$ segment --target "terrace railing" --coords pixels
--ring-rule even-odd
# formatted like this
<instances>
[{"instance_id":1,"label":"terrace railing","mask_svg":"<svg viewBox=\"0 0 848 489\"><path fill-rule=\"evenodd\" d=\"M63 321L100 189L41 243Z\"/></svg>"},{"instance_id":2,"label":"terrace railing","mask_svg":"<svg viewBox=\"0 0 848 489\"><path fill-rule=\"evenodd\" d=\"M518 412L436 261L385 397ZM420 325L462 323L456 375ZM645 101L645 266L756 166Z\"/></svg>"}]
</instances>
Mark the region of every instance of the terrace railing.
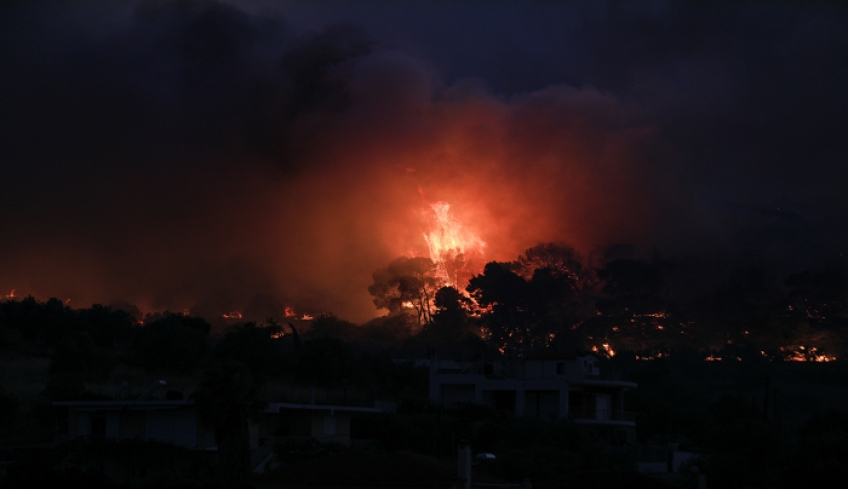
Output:
<instances>
[{"instance_id":1,"label":"terrace railing","mask_svg":"<svg viewBox=\"0 0 848 489\"><path fill-rule=\"evenodd\" d=\"M569 417L575 420L617 421L635 422L636 418L636 413L624 411L617 409L600 409L588 407L570 407L569 412Z\"/></svg>"}]
</instances>

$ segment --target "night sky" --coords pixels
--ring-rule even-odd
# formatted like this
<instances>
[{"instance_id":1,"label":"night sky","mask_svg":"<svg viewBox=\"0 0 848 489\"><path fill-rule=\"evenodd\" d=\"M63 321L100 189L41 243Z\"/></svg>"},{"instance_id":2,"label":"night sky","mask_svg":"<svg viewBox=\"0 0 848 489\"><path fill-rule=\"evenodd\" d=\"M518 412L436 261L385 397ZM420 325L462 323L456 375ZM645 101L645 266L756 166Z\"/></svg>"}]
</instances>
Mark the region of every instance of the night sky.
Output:
<instances>
[{"instance_id":1,"label":"night sky","mask_svg":"<svg viewBox=\"0 0 848 489\"><path fill-rule=\"evenodd\" d=\"M57 297L76 307L127 302L148 311L169 309L213 316L236 309L272 315L288 304L304 312L331 312L358 322L378 315L367 292L372 272L401 255L425 254L428 203L446 200L457 218L486 242L485 260L509 260L543 240L571 243L587 257L612 244L632 244L645 256L657 253L702 264L771 263L790 271L842 263L848 237L848 10L829 3L743 2L744 6L689 6L684 2L477 2L309 1L203 2L199 1L67 2L12 1L0 6L0 295Z\"/></svg>"}]
</instances>

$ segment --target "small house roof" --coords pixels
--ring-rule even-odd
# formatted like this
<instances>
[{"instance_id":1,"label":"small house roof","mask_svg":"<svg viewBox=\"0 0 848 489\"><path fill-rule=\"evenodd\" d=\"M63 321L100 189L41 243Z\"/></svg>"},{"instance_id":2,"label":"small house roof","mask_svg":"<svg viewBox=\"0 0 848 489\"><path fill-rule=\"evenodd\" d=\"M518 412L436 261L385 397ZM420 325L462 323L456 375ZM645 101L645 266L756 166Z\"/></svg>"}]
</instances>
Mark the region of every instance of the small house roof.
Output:
<instances>
[{"instance_id":1,"label":"small house roof","mask_svg":"<svg viewBox=\"0 0 848 489\"><path fill-rule=\"evenodd\" d=\"M60 401L52 402L53 406L82 409L107 410L117 410L125 408L136 409L172 409L193 406L194 401L172 400L119 400L117 401Z\"/></svg>"}]
</instances>

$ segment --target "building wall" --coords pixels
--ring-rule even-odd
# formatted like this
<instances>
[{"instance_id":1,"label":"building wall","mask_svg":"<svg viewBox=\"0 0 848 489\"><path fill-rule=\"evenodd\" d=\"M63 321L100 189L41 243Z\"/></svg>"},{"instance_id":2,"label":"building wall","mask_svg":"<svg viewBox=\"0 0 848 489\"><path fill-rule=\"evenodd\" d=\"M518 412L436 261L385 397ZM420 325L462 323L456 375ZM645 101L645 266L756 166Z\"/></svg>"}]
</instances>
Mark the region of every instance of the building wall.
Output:
<instances>
[{"instance_id":1,"label":"building wall","mask_svg":"<svg viewBox=\"0 0 848 489\"><path fill-rule=\"evenodd\" d=\"M188 448L194 448L196 444L197 430L197 420L193 409L169 409L167 410L153 410L147 411L147 439L169 443Z\"/></svg>"},{"instance_id":2,"label":"building wall","mask_svg":"<svg viewBox=\"0 0 848 489\"><path fill-rule=\"evenodd\" d=\"M327 412L316 412L312 414L312 431L311 436L316 439L322 442L332 442L350 445L350 415L346 413L339 413L337 412L332 415Z\"/></svg>"},{"instance_id":3,"label":"building wall","mask_svg":"<svg viewBox=\"0 0 848 489\"><path fill-rule=\"evenodd\" d=\"M119 431L119 439L145 439L147 435L146 430L147 416L145 412L141 411L125 411L121 417Z\"/></svg>"},{"instance_id":4,"label":"building wall","mask_svg":"<svg viewBox=\"0 0 848 489\"><path fill-rule=\"evenodd\" d=\"M525 415L533 417L542 417L546 418L557 417L560 413L560 395L559 391L535 391L525 391Z\"/></svg>"},{"instance_id":5,"label":"building wall","mask_svg":"<svg viewBox=\"0 0 848 489\"><path fill-rule=\"evenodd\" d=\"M624 391L637 387L635 383L616 380L599 380L598 359L590 355L571 359L532 359L516 363L518 376L505 378L478 372L473 373L439 372L431 367L430 376L430 398L432 402L449 406L465 402L474 402L523 416L547 418L560 418L571 417L589 422L614 425L633 424L632 419L628 419L623 415ZM598 395L602 397L599 411Z\"/></svg>"},{"instance_id":6,"label":"building wall","mask_svg":"<svg viewBox=\"0 0 848 489\"><path fill-rule=\"evenodd\" d=\"M198 422L196 432L196 443L195 448L201 450L217 447L217 444L214 438L214 432L210 429L208 429Z\"/></svg>"},{"instance_id":7,"label":"building wall","mask_svg":"<svg viewBox=\"0 0 848 489\"><path fill-rule=\"evenodd\" d=\"M559 379L574 382L583 379L585 375L590 375L597 374L597 360L592 357L581 357L576 360L556 359L552 359L526 360L524 370L524 379Z\"/></svg>"},{"instance_id":8,"label":"building wall","mask_svg":"<svg viewBox=\"0 0 848 489\"><path fill-rule=\"evenodd\" d=\"M301 437L311 437L313 432L311 415L307 412L285 412L279 414L285 428L281 433L286 436Z\"/></svg>"},{"instance_id":9,"label":"building wall","mask_svg":"<svg viewBox=\"0 0 848 489\"><path fill-rule=\"evenodd\" d=\"M506 412L513 414L522 415L520 404L517 404L519 393L514 390L486 390L482 392L482 403L496 410Z\"/></svg>"},{"instance_id":10,"label":"building wall","mask_svg":"<svg viewBox=\"0 0 848 489\"><path fill-rule=\"evenodd\" d=\"M115 439L119 438L120 433L121 417L119 412L106 412L105 415L105 438Z\"/></svg>"},{"instance_id":11,"label":"building wall","mask_svg":"<svg viewBox=\"0 0 848 489\"><path fill-rule=\"evenodd\" d=\"M550 359L552 360L527 360L525 370L525 377L528 379L544 379L565 378L578 372L573 361L569 361Z\"/></svg>"},{"instance_id":12,"label":"building wall","mask_svg":"<svg viewBox=\"0 0 848 489\"><path fill-rule=\"evenodd\" d=\"M441 386L440 399L441 403L449 406L459 403L468 403L476 401L476 386L473 384L442 384Z\"/></svg>"},{"instance_id":13,"label":"building wall","mask_svg":"<svg viewBox=\"0 0 848 489\"><path fill-rule=\"evenodd\" d=\"M68 426L68 430L67 434L69 438L74 438L82 435L81 430L80 431L81 426L80 413L76 411L69 411L67 419Z\"/></svg>"}]
</instances>

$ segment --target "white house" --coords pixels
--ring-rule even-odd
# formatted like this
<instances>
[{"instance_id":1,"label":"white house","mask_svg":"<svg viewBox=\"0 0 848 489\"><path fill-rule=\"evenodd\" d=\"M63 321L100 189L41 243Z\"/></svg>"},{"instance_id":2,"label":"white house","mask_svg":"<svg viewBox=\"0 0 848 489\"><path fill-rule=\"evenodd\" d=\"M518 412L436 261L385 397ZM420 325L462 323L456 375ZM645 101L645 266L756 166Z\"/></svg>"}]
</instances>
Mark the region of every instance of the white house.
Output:
<instances>
[{"instance_id":1,"label":"white house","mask_svg":"<svg viewBox=\"0 0 848 489\"><path fill-rule=\"evenodd\" d=\"M211 432L203 429L197 421L194 402L179 400L118 400L116 401L74 401L54 402L53 406L57 409L57 442L80 437L86 438L97 437L116 440L153 440L163 442L190 449L207 449L216 446Z\"/></svg>"},{"instance_id":2,"label":"white house","mask_svg":"<svg viewBox=\"0 0 848 489\"><path fill-rule=\"evenodd\" d=\"M530 354L524 359L511 362L475 362L460 364L454 362L430 361L430 399L433 403L447 405L468 402L481 404L512 413L519 417L567 418L579 423L605 426L635 428L635 416L624 411L624 392L637 387L636 383L618 380L601 380L598 359L593 355L570 355L559 353Z\"/></svg>"}]
</instances>

